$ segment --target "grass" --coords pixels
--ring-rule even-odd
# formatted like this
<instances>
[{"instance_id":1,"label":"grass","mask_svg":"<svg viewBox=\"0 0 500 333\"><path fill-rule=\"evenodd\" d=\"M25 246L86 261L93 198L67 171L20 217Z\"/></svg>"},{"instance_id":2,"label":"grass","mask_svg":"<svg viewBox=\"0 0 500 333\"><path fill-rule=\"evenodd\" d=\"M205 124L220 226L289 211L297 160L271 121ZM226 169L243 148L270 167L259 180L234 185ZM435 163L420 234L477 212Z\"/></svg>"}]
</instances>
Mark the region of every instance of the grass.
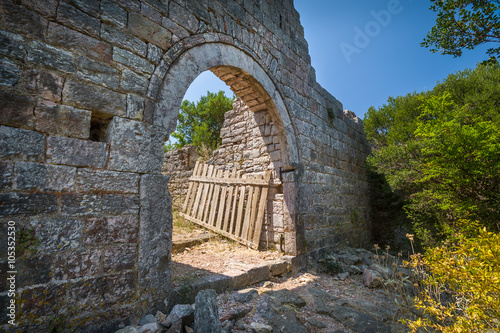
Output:
<instances>
[{"instance_id":1,"label":"grass","mask_svg":"<svg viewBox=\"0 0 500 333\"><path fill-rule=\"evenodd\" d=\"M197 229L200 229L201 227L187 220L180 216L179 212L176 210L172 210L173 216L173 233L183 234L184 233L190 233Z\"/></svg>"}]
</instances>

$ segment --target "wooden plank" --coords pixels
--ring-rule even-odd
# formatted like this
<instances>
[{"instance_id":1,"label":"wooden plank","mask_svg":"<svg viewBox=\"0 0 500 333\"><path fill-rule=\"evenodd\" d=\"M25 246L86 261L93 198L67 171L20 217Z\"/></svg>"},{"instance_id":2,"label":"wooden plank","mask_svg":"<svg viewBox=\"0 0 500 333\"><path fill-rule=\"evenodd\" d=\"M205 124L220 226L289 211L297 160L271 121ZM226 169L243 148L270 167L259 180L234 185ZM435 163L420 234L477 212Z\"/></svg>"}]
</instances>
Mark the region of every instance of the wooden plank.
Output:
<instances>
[{"instance_id":1,"label":"wooden plank","mask_svg":"<svg viewBox=\"0 0 500 333\"><path fill-rule=\"evenodd\" d=\"M218 204L220 192L220 187L222 186L218 183L214 185L214 188L213 199L210 205L211 207L211 212L208 220L208 224L215 226L214 222L216 215L218 212ZM222 178L223 170L218 169L220 170L217 170L217 178Z\"/></svg>"},{"instance_id":2,"label":"wooden plank","mask_svg":"<svg viewBox=\"0 0 500 333\"><path fill-rule=\"evenodd\" d=\"M206 203L204 207L204 212L200 219L203 221L207 222L212 210L211 202L213 194L214 184L210 182L208 189L208 194L206 199ZM213 167L212 165L212 177L216 176L217 172L217 170L214 165Z\"/></svg>"},{"instance_id":3,"label":"wooden plank","mask_svg":"<svg viewBox=\"0 0 500 333\"><path fill-rule=\"evenodd\" d=\"M190 200L187 208L184 212L187 214L190 214L192 210L197 196L198 196L198 192L199 184L198 182L193 182L193 190L192 194L189 199ZM196 171L197 172L192 174L195 176L197 176L202 174L203 170L203 164L201 163L199 163L198 168Z\"/></svg>"},{"instance_id":4,"label":"wooden plank","mask_svg":"<svg viewBox=\"0 0 500 333\"><path fill-rule=\"evenodd\" d=\"M251 220L250 222L251 211L250 211L252 204L254 190L255 186L248 186L249 190L246 202L244 216L244 221L243 223L241 237L244 239L248 239L248 232L250 228L250 226Z\"/></svg>"},{"instance_id":5,"label":"wooden plank","mask_svg":"<svg viewBox=\"0 0 500 333\"><path fill-rule=\"evenodd\" d=\"M199 204L198 214L194 215L193 213L193 217L195 217L199 220L202 220L203 214L205 210L207 196L210 188L214 185L210 183L205 183L203 189L203 193L201 201ZM207 176L211 177L214 169L214 165L210 165L208 168Z\"/></svg>"},{"instance_id":6,"label":"wooden plank","mask_svg":"<svg viewBox=\"0 0 500 333\"><path fill-rule=\"evenodd\" d=\"M217 211L218 212L216 222L216 226L218 229L222 229L222 223L225 210L225 206L226 202L230 201L230 198L227 197L227 193L228 187L226 184L226 186L222 186L219 204ZM229 178L229 170L225 170L223 176L223 178Z\"/></svg>"},{"instance_id":7,"label":"wooden plank","mask_svg":"<svg viewBox=\"0 0 500 333\"><path fill-rule=\"evenodd\" d=\"M238 198L240 185L239 187L236 183L234 189L234 197L233 205L231 213L230 226L230 233L233 234L235 233L236 224L237 208ZM237 178L241 177L241 173L237 173Z\"/></svg>"},{"instance_id":8,"label":"wooden plank","mask_svg":"<svg viewBox=\"0 0 500 333\"><path fill-rule=\"evenodd\" d=\"M265 209L267 202L267 198L269 187L267 186L262 189L262 191L260 200L258 208L258 213L255 225L255 229L253 237L253 243L257 245L257 249L260 241L260 239ZM267 171L265 174L265 181L269 182L271 177L271 171Z\"/></svg>"},{"instance_id":9,"label":"wooden plank","mask_svg":"<svg viewBox=\"0 0 500 333\"><path fill-rule=\"evenodd\" d=\"M242 222L245 206L244 207L245 201L245 199L246 185L240 186L239 202L238 207L237 218L235 222L236 225L234 234L239 237L241 233Z\"/></svg>"},{"instance_id":10,"label":"wooden plank","mask_svg":"<svg viewBox=\"0 0 500 333\"><path fill-rule=\"evenodd\" d=\"M257 212L259 198L260 198L261 191L261 187L257 186L254 190L254 196L252 200L250 221L248 233L246 238L244 239L253 240L253 235L255 228ZM259 179L263 179L262 175L257 175L258 180Z\"/></svg>"},{"instance_id":11,"label":"wooden plank","mask_svg":"<svg viewBox=\"0 0 500 333\"><path fill-rule=\"evenodd\" d=\"M231 212L231 204L233 200L233 191L235 187L235 185L230 184L232 185L228 185L228 190L227 201L226 210L224 218L224 223L222 229L222 230L227 231L228 231ZM231 177L235 178L236 176L236 167L233 167L231 174Z\"/></svg>"},{"instance_id":12,"label":"wooden plank","mask_svg":"<svg viewBox=\"0 0 500 333\"><path fill-rule=\"evenodd\" d=\"M189 183L189 185L186 197L184 203L182 207L182 212L185 212L189 202L191 196L193 192L193 189L195 182L190 180ZM197 175L197 171L200 164L200 162L198 161L196 161L195 168L194 168L192 176L196 176Z\"/></svg>"},{"instance_id":13,"label":"wooden plank","mask_svg":"<svg viewBox=\"0 0 500 333\"><path fill-rule=\"evenodd\" d=\"M202 226L206 228L222 235L226 237L234 240L242 244L251 248L252 249L257 249L258 245L243 239L242 238L235 235L219 229L213 226L211 226L204 222L183 213L180 213L180 216L192 222Z\"/></svg>"},{"instance_id":14,"label":"wooden plank","mask_svg":"<svg viewBox=\"0 0 500 333\"><path fill-rule=\"evenodd\" d=\"M247 178L243 179L235 178L226 178L222 179L214 177L200 176L194 176L189 179L191 180L203 183L212 183L227 184L250 185L266 186L269 184L264 181L265 180L257 179L251 179Z\"/></svg>"},{"instance_id":15,"label":"wooden plank","mask_svg":"<svg viewBox=\"0 0 500 333\"><path fill-rule=\"evenodd\" d=\"M200 201L202 196L203 190L205 184L204 183L200 183L198 187L197 194L193 207L193 209L189 215L194 216L196 216L198 212L199 208ZM200 175L204 176L206 175L208 170L208 166L207 164L203 164L202 174Z\"/></svg>"}]
</instances>

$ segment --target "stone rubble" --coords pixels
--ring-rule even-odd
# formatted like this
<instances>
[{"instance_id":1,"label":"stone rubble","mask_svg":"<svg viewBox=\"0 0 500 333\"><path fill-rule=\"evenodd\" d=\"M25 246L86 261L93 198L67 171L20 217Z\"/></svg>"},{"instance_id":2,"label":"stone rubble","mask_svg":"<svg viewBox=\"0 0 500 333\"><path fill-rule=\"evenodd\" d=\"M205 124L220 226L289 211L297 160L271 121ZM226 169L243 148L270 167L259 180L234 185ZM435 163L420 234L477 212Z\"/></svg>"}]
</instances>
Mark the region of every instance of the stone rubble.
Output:
<instances>
[{"instance_id":1,"label":"stone rubble","mask_svg":"<svg viewBox=\"0 0 500 333\"><path fill-rule=\"evenodd\" d=\"M179 333L186 332L219 332L223 333L240 332L266 333L283 332L289 333L318 332L405 332L405 327L397 321L401 311L393 300L399 296L382 287L391 277L391 271L386 268L387 264L395 261L395 257L385 254L386 265L379 265L380 259L373 253L363 249L346 249L336 253L325 252L309 262L308 270L321 272L330 286L336 285L349 284L350 295L363 294L365 298L353 297L348 294L338 294L315 283L315 276L307 273L293 277L291 273L273 281L264 281L245 289L221 293L216 297L215 290L203 290L199 292L194 305L176 304L167 317L158 311L156 318L163 316L166 320L160 321L150 314L141 319L142 326L128 326L114 333L161 332ZM281 283L294 278L300 286L293 289L278 289ZM367 293L375 296L366 299ZM354 273L344 272L347 268ZM406 272L403 268L397 272Z\"/></svg>"}]
</instances>

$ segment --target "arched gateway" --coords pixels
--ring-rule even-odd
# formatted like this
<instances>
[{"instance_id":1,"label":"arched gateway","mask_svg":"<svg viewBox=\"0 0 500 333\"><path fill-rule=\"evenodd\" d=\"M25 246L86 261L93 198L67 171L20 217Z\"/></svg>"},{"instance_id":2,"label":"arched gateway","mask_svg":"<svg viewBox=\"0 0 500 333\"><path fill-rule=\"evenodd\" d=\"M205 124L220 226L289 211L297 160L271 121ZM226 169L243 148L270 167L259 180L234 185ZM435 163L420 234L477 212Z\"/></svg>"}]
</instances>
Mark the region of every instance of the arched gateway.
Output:
<instances>
[{"instance_id":1,"label":"arched gateway","mask_svg":"<svg viewBox=\"0 0 500 333\"><path fill-rule=\"evenodd\" d=\"M83 331L111 327L134 313L164 306L170 293L171 203L167 187L168 177L162 176L163 142L174 129L183 96L192 81L205 70L210 70L228 85L254 111L267 110L276 126L284 166L289 172L282 176L285 207L285 252L298 255L345 243L363 246L369 239L369 214L367 180L363 165L368 149L359 119L349 112L344 112L340 103L316 82L299 18L291 0L210 1L144 0L50 0L18 1L4 0L0 5L0 178L0 212L2 245L13 220L18 232L17 259L12 269L16 275L16 299L11 298L8 286L0 291L3 312L14 299L16 321L21 329L46 330L63 317L65 327L78 326ZM2 255L0 263L6 267L10 260ZM2 328L13 329L7 322Z\"/></svg>"}]
</instances>

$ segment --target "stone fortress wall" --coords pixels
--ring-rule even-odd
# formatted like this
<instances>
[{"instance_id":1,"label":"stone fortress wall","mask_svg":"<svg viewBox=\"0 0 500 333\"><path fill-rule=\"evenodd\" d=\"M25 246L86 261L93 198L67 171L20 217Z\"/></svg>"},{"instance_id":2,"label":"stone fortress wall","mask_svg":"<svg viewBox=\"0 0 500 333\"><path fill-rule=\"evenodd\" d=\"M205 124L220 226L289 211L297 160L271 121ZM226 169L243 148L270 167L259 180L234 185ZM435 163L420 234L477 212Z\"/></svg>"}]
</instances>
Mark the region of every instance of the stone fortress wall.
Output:
<instances>
[{"instance_id":1,"label":"stone fortress wall","mask_svg":"<svg viewBox=\"0 0 500 333\"><path fill-rule=\"evenodd\" d=\"M369 242L368 181L363 165L368 149L360 120L352 114L343 112L342 104L316 82L299 16L289 0L0 0L0 226L0 264L4 273L8 264L6 255L7 223L13 220L22 239L17 249L22 256L16 260L16 316L20 330L47 331L55 317L65 319L64 327L79 327L80 331L101 331L127 321L131 313L164 308L171 291L171 198L167 189L168 177L161 174L164 143L174 128L182 99L191 82L204 71L209 70L230 86L253 112L267 111L276 129L283 168L283 241L285 253L295 255L348 242L353 247ZM5 275L1 274L0 317L5 318L10 299Z\"/></svg>"}]
</instances>

